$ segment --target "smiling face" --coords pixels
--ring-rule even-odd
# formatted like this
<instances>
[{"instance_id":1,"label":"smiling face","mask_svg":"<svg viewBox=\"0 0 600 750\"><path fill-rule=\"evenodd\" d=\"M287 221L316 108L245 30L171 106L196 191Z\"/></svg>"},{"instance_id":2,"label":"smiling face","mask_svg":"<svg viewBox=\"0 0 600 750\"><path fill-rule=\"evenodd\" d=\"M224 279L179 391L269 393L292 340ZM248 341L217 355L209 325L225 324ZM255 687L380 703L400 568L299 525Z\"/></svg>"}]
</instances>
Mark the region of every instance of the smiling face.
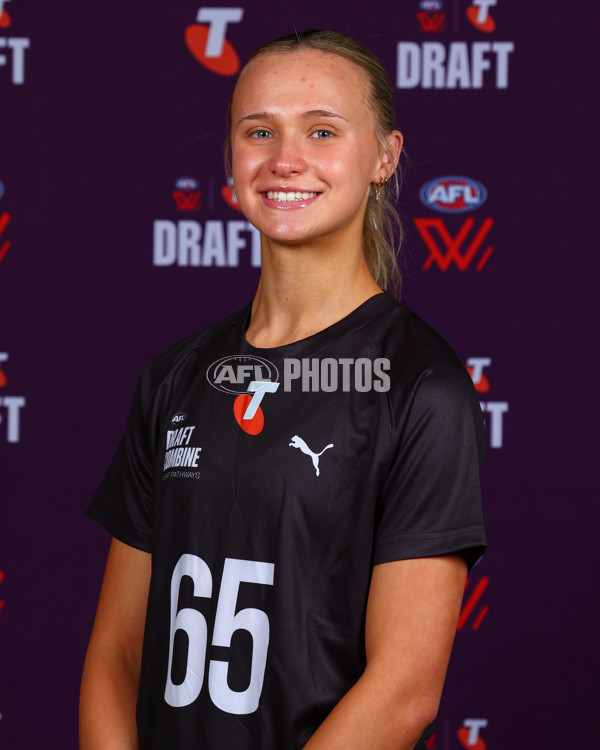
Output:
<instances>
[{"instance_id":1,"label":"smiling face","mask_svg":"<svg viewBox=\"0 0 600 750\"><path fill-rule=\"evenodd\" d=\"M371 184L386 173L386 160L376 136L374 117L367 103L368 85L366 74L358 65L338 55L303 49L291 52L264 54L253 60L243 72L235 90L231 111L231 146L234 189L242 211L267 239L284 244L324 242L349 242L360 247L364 214Z\"/></svg>"}]
</instances>

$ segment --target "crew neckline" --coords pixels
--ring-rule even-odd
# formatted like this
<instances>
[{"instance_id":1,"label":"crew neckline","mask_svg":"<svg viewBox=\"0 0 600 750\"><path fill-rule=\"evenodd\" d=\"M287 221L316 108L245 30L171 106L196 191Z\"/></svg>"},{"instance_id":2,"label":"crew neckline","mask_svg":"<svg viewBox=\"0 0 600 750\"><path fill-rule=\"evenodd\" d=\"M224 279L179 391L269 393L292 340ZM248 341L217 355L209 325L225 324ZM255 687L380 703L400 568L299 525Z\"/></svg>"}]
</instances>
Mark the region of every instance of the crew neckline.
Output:
<instances>
[{"instance_id":1,"label":"crew neckline","mask_svg":"<svg viewBox=\"0 0 600 750\"><path fill-rule=\"evenodd\" d=\"M278 347L264 348L255 347L245 339L245 333L249 326L251 317L252 299L241 312L240 321L230 343L238 348L240 354L252 354L256 356L265 356L269 355L277 357L301 355L303 351L310 350L313 356L320 350L325 348L333 341L338 340L340 336L357 329L398 302L385 292L381 292L369 298L343 318L329 326L305 338Z\"/></svg>"}]
</instances>

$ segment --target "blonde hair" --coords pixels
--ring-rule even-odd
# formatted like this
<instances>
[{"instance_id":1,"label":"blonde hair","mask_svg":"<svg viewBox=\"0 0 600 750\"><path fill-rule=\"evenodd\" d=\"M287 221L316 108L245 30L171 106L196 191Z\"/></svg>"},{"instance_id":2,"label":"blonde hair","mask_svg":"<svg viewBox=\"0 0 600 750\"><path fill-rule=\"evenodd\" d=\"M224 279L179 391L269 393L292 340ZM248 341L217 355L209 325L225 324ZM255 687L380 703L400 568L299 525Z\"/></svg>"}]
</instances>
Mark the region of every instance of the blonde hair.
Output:
<instances>
[{"instance_id":1,"label":"blonde hair","mask_svg":"<svg viewBox=\"0 0 600 750\"><path fill-rule=\"evenodd\" d=\"M238 82L248 64L264 54L290 52L305 48L341 56L358 65L365 71L368 82L367 102L374 116L376 136L383 149L388 151L387 137L394 129L394 110L391 86L385 70L376 56L354 39L338 32L314 30L308 30L280 37L257 48L247 61L238 78ZM397 262L396 249L400 247L403 237L402 225L395 206L400 184L400 169L396 168L386 187L377 192L372 184L364 219L362 235L363 250L368 267L376 282L384 289L388 288L399 298L401 288L401 277ZM232 93L227 112L227 132L225 144L225 157L227 173L231 175L231 111Z\"/></svg>"}]
</instances>

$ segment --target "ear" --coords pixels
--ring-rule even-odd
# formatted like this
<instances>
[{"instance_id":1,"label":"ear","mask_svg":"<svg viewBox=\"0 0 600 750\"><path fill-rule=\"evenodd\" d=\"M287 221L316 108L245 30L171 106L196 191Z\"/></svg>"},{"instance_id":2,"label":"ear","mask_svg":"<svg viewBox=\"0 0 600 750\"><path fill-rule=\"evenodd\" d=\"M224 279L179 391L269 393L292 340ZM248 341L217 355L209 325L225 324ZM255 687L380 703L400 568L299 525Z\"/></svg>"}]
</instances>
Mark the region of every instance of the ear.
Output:
<instances>
[{"instance_id":1,"label":"ear","mask_svg":"<svg viewBox=\"0 0 600 750\"><path fill-rule=\"evenodd\" d=\"M383 170L383 176L388 179L393 173L397 166L402 149L403 143L403 137L401 132L397 130L392 130L386 138L386 145L382 155L380 169Z\"/></svg>"}]
</instances>

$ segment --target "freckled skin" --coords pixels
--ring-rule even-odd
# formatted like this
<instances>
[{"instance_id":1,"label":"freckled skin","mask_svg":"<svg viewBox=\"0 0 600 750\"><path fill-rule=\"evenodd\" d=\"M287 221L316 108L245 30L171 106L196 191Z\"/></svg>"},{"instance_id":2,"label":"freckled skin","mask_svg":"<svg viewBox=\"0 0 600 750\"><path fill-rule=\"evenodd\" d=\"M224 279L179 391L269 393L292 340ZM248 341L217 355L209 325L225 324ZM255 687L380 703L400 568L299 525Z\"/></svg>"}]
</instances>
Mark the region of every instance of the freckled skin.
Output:
<instances>
[{"instance_id":1,"label":"freckled skin","mask_svg":"<svg viewBox=\"0 0 600 750\"><path fill-rule=\"evenodd\" d=\"M349 243L360 248L363 219L371 183L382 175L382 153L376 138L373 116L366 104L367 86L366 76L360 67L339 56L312 50L276 54L270 53L256 59L245 70L237 85L232 104L232 158L234 187L239 204L246 217L261 231L264 240L280 244ZM274 206L264 199L267 190L317 192L319 197L303 206ZM324 111L337 115L310 114Z\"/></svg>"}]
</instances>

